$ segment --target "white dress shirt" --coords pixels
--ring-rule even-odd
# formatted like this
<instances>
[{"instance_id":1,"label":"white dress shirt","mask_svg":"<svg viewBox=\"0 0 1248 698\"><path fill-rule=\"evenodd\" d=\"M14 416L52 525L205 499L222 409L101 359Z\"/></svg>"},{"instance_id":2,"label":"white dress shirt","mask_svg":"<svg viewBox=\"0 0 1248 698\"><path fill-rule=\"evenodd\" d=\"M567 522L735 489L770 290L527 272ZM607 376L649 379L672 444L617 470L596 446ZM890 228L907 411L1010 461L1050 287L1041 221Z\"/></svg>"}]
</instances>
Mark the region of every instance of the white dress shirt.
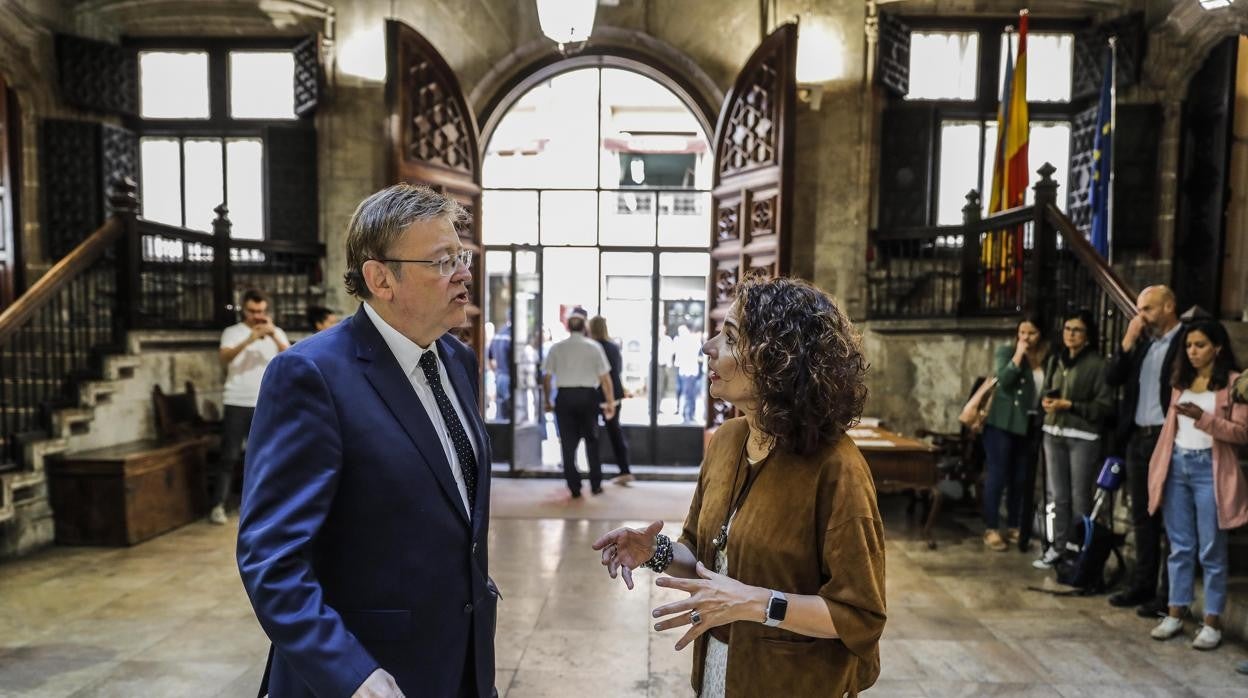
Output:
<instances>
[{"instance_id":1,"label":"white dress shirt","mask_svg":"<svg viewBox=\"0 0 1248 698\"><path fill-rule=\"evenodd\" d=\"M553 376L558 388L597 388L600 384L600 377L610 372L610 365L600 344L578 332L572 332L569 337L553 345L545 358L543 371Z\"/></svg>"},{"instance_id":2,"label":"white dress shirt","mask_svg":"<svg viewBox=\"0 0 1248 698\"><path fill-rule=\"evenodd\" d=\"M418 362L426 352L432 352L437 356L436 342L427 347L421 347L387 323L366 301L363 307L409 380L438 436L465 509L471 520L471 508L468 504L467 489L461 466L432 390ZM478 473L490 465L481 463L481 456L463 407L439 355L437 363L440 382L451 402L469 440L478 464Z\"/></svg>"}]
</instances>

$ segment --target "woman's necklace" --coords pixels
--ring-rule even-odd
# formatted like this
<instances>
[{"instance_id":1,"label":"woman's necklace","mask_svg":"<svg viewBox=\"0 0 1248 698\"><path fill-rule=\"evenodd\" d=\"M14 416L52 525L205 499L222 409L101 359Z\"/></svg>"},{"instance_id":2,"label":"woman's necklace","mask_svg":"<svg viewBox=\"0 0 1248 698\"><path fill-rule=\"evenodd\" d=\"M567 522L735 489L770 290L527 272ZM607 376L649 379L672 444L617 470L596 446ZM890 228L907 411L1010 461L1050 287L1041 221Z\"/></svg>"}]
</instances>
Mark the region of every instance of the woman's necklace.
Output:
<instances>
[{"instance_id":1,"label":"woman's necklace","mask_svg":"<svg viewBox=\"0 0 1248 698\"><path fill-rule=\"evenodd\" d=\"M720 551L726 551L730 526L734 517L743 505L745 500L766 463L771 452L771 447L757 460L750 458L748 453L749 435L743 447L738 462L729 496L736 492L743 464L745 464L746 478L744 486L727 512L716 537L712 539L713 546Z\"/></svg>"}]
</instances>

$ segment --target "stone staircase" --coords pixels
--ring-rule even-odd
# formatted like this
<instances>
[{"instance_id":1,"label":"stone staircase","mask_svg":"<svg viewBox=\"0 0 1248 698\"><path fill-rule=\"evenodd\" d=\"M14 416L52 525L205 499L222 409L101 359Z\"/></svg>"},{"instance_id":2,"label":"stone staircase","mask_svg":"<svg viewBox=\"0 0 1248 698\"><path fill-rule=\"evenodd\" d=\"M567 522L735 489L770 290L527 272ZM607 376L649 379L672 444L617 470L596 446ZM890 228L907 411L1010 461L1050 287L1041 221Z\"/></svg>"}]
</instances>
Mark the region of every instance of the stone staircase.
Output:
<instances>
[{"instance_id":1,"label":"stone staircase","mask_svg":"<svg viewBox=\"0 0 1248 698\"><path fill-rule=\"evenodd\" d=\"M99 409L109 407L119 393L134 392L130 386L143 361L136 352L103 356L101 378L82 381L77 384L78 403L53 410L48 437L31 441L23 446L23 463L20 469L0 473L0 559L20 555L51 543L53 539L53 523L47 488L46 463L49 456L80 448L82 443L102 436L115 443L124 440L125 429L110 428L108 434L93 433L92 427Z\"/></svg>"}]
</instances>

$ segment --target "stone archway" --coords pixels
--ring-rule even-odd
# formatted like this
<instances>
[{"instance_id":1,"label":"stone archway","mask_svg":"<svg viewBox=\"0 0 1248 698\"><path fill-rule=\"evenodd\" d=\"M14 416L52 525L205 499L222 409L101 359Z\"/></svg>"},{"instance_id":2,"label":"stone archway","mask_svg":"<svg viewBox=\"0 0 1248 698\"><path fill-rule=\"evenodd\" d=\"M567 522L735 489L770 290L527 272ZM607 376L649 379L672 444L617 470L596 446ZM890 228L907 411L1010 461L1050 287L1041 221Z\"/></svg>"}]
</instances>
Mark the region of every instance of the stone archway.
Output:
<instances>
[{"instance_id":1,"label":"stone archway","mask_svg":"<svg viewBox=\"0 0 1248 698\"><path fill-rule=\"evenodd\" d=\"M680 87L708 126L708 133L713 132L716 114L724 98L724 92L698 63L674 46L643 32L618 27L604 26L595 28L590 45L578 57L600 55L621 56L652 67ZM543 38L522 45L497 62L476 84L468 95L469 104L477 115L485 144L492 123L504 109L500 109L509 94L528 77L563 59L554 49L550 41Z\"/></svg>"}]
</instances>

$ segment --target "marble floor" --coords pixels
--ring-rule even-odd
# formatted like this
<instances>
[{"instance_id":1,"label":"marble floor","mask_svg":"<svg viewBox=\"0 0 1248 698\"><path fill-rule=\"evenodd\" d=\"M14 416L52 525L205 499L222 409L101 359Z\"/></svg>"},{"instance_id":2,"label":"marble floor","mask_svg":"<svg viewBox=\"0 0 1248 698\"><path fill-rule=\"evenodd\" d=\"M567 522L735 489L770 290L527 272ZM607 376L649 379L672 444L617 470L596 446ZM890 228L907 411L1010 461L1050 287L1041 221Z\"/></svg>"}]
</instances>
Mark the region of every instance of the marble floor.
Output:
<instances>
[{"instance_id":1,"label":"marble floor","mask_svg":"<svg viewBox=\"0 0 1248 698\"><path fill-rule=\"evenodd\" d=\"M1191 650L1184 641L1156 642L1146 636L1152 623L1108 606L1103 597L1069 598L1028 591L1026 586L1044 583L1045 575L1030 568L1030 555L985 552L970 518L947 515L939 532L940 548L929 552L904 517L901 497L884 501L888 530L888 624L882 644L883 676L869 696L1189 696L1196 698L1248 696L1248 677L1234 674L1234 663L1248 657L1246 646L1231 642L1211 654ZM268 645L242 593L232 556L235 527L195 524L129 549L57 547L18 561L0 564L0 696L237 697L254 695ZM674 596L647 583L631 593L605 575L587 544L610 526L661 516L674 534L685 514L691 483L640 483L630 488L611 488L601 497L565 503L557 481L497 480L496 516L491 535L491 571L503 592L497 638L499 695L511 698L688 696L689 652L673 652L676 635L651 631L648 609Z\"/></svg>"}]
</instances>

